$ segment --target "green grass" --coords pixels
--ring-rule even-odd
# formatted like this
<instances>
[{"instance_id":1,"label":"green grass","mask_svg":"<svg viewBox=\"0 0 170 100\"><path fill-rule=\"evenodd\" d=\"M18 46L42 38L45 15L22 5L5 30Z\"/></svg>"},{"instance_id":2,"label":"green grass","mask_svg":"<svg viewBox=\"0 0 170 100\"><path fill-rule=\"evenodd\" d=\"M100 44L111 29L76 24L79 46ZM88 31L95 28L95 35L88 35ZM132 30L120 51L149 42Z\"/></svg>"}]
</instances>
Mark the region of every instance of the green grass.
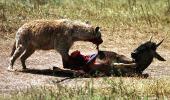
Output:
<instances>
[{"instance_id":1,"label":"green grass","mask_svg":"<svg viewBox=\"0 0 170 100\"><path fill-rule=\"evenodd\" d=\"M140 24L141 25L153 27L151 26L158 26L158 24L164 25L169 24L170 20L169 18L170 8L170 4L168 4L168 0L114 0L71 0L73 1L67 0L51 0L47 1L43 0L36 0L31 2L31 0L15 0L17 1L9 0L1 0L1 17L3 24L7 24L8 28L7 27L6 31L12 31L14 28L12 24L19 25L23 24L25 21L42 18L45 19L53 18L51 19L63 18L76 19L84 21L87 20L94 22L94 23L104 27L115 27L115 26L119 27L123 25L126 26L135 26ZM37 2L39 1L45 1L43 2ZM9 29L12 28L11 30Z\"/></svg>"},{"instance_id":2,"label":"green grass","mask_svg":"<svg viewBox=\"0 0 170 100\"><path fill-rule=\"evenodd\" d=\"M170 27L169 29L170 21L170 5L169 0L70 0L47 0L49 1L43 0L0 0L0 17L1 21L0 26L0 37L6 40L14 37L15 33L20 26L26 22L37 19L53 19L66 18L76 20L86 21L90 21L94 25L102 27L102 30L107 30L102 34L106 34L103 39L107 40L107 36L111 35L113 37L118 37L119 40L123 40L132 41L137 38L140 39L136 41L143 39L147 39L153 34L156 38L161 39L167 35L169 38ZM112 39L115 43L122 43L116 40ZM169 47L169 45L165 43L164 47ZM170 43L169 39L167 39L167 43ZM122 36L125 34L127 36ZM130 42L130 44L134 44L132 43Z\"/></svg>"},{"instance_id":3,"label":"green grass","mask_svg":"<svg viewBox=\"0 0 170 100\"><path fill-rule=\"evenodd\" d=\"M128 78L105 78L101 79L98 79L103 82L97 85L95 82L99 81L95 79L91 79L87 81L85 81L85 86L78 86L74 84L70 87L64 86L60 84L56 83L53 87L53 85L49 86L37 86L39 87L34 86L30 88L11 93L9 97L9 95L5 96L0 96L0 99L21 100L111 100L109 99L116 100L118 99L123 100L137 100L142 99L146 100L151 99L167 99L169 98L170 90L170 82L165 79L150 79ZM103 85L102 87L99 85Z\"/></svg>"}]
</instances>

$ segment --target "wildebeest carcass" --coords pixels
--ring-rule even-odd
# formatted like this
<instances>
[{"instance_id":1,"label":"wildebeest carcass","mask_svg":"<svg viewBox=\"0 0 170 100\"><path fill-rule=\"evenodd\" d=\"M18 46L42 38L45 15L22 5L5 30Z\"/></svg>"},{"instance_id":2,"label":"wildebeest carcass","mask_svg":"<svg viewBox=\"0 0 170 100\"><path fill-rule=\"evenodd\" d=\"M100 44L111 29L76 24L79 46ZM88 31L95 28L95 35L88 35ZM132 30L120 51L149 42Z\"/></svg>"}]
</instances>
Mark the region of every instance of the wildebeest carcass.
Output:
<instances>
[{"instance_id":1,"label":"wildebeest carcass","mask_svg":"<svg viewBox=\"0 0 170 100\"><path fill-rule=\"evenodd\" d=\"M163 41L164 40L160 41L157 45L154 41L153 43L151 40L142 44L134 50L131 54L131 59L123 55L118 54L114 52L108 51L100 51L99 49L98 53L91 56L90 56L88 60L84 61L82 55L78 55L77 57L74 57L78 59L74 59L70 60L70 61L72 65L74 64L74 66L73 66L68 69L75 70L82 70L86 73L93 75L97 73L101 73L104 75L111 76L109 75L120 76L141 76L148 77L148 74L142 74L145 69L152 63L153 59L153 58L157 58L160 61L165 61L165 59L159 55L156 51L157 49ZM86 55L85 58L87 58ZM71 56L72 58L72 55Z\"/></svg>"}]
</instances>

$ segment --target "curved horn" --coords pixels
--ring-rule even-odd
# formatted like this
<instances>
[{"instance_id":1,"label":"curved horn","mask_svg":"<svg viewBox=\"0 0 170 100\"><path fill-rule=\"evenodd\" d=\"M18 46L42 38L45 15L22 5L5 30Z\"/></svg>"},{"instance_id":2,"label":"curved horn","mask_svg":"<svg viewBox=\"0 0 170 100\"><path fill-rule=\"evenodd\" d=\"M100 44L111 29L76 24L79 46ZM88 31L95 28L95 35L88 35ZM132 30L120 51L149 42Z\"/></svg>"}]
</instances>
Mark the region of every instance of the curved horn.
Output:
<instances>
[{"instance_id":1,"label":"curved horn","mask_svg":"<svg viewBox=\"0 0 170 100\"><path fill-rule=\"evenodd\" d=\"M163 38L163 40L159 42L156 46L157 48L160 44L161 46L161 44L164 40Z\"/></svg>"},{"instance_id":2,"label":"curved horn","mask_svg":"<svg viewBox=\"0 0 170 100\"><path fill-rule=\"evenodd\" d=\"M153 35L151 36L149 41L151 41L153 37Z\"/></svg>"}]
</instances>

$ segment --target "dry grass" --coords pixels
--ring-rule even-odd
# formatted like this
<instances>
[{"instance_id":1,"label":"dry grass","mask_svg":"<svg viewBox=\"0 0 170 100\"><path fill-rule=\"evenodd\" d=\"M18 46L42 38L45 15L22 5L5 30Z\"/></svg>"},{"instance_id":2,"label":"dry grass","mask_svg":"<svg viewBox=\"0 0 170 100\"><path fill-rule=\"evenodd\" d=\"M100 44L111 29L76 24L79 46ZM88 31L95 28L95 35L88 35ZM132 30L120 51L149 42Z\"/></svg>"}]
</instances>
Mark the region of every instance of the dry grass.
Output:
<instances>
[{"instance_id":1,"label":"dry grass","mask_svg":"<svg viewBox=\"0 0 170 100\"><path fill-rule=\"evenodd\" d=\"M91 79L85 80L83 81L83 85L79 86L78 84L72 84L71 87L70 87L55 83L54 85L43 86L33 87L23 90L17 91L10 94L12 94L11 96L7 95L5 96L6 98L4 99L21 100L28 100L32 99L39 100L58 100L62 99L66 100L71 99L78 100L82 99L89 100L95 100L122 99L131 99L138 99L167 99L169 98L170 88L170 82L165 79L167 78L157 79L150 79L130 78L103 78L101 79ZM98 81L98 83L95 82Z\"/></svg>"}]
</instances>

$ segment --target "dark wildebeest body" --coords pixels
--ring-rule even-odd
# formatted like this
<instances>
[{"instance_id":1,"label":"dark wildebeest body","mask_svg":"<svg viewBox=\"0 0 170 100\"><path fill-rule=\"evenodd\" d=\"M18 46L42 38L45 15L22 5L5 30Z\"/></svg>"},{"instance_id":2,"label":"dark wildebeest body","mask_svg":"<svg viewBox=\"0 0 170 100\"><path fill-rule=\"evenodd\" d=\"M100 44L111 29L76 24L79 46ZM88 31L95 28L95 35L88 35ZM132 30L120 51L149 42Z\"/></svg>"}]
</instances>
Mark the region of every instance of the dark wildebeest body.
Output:
<instances>
[{"instance_id":1,"label":"dark wildebeest body","mask_svg":"<svg viewBox=\"0 0 170 100\"><path fill-rule=\"evenodd\" d=\"M164 41L162 40L161 42L157 44L153 42L149 41L144 43L145 44L141 44L138 48L134 50L131 54L132 59L129 59L126 57L113 52L112 53L107 51L99 51L99 53L96 59L99 59L99 61L103 61L104 62L103 65L105 66L100 66L98 65L95 70L105 69L102 71L110 75L125 76L142 75L143 71L152 63L154 57L161 61L165 61L165 59L159 55L156 51L157 47ZM117 56L114 58L110 57L112 56ZM93 68L93 66L90 67ZM104 57L99 57L102 56Z\"/></svg>"},{"instance_id":2,"label":"dark wildebeest body","mask_svg":"<svg viewBox=\"0 0 170 100\"><path fill-rule=\"evenodd\" d=\"M136 75L139 76L143 76L142 74L145 69L150 65L153 60L153 58L156 58L161 61L165 61L165 59L159 55L156 51L157 47L164 41L162 40L161 42L157 44L153 42L150 41L146 42L138 47L138 48L134 50L131 54L132 59L126 57L126 56L118 54L114 52L108 51L99 51L97 52L99 53L92 57L91 58L87 64L82 67L81 67L83 71L87 72L86 73L94 74L97 72L105 74L103 75L108 75L108 76L112 75L119 76L132 76ZM149 74L144 74L144 77L147 77L148 75ZM71 68L69 68L74 70L74 67ZM95 60L95 64L94 62Z\"/></svg>"}]
</instances>

